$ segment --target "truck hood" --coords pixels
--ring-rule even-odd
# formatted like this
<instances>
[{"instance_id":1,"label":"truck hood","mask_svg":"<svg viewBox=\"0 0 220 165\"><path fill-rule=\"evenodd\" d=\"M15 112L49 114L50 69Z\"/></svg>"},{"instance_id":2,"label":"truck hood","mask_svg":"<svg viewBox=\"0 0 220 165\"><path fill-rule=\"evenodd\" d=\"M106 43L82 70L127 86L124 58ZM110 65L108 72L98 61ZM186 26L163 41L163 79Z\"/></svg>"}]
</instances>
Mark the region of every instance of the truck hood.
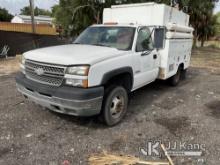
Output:
<instances>
[{"instance_id":1,"label":"truck hood","mask_svg":"<svg viewBox=\"0 0 220 165\"><path fill-rule=\"evenodd\" d=\"M26 59L32 60L34 61L50 63L55 64L66 65L85 64L89 64L91 65L98 62L118 56L122 55L126 52L124 51L118 50L114 48L105 47L88 45L81 45L72 44L68 45L56 46L51 47L38 49L34 50L24 53L25 60Z\"/></svg>"}]
</instances>

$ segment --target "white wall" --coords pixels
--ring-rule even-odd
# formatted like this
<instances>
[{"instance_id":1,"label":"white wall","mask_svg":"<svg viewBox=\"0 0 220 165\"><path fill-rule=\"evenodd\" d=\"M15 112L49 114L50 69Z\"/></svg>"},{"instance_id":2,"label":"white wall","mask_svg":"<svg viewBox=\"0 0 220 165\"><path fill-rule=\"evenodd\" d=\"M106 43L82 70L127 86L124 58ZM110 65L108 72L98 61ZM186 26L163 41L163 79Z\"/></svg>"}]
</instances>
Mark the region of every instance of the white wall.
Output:
<instances>
[{"instance_id":1,"label":"white wall","mask_svg":"<svg viewBox=\"0 0 220 165\"><path fill-rule=\"evenodd\" d=\"M15 16L11 21L11 23L22 23L31 24L31 19L28 20L28 19L23 20L23 19L18 16ZM42 20L35 19L35 23L38 24L48 24L52 25L52 21Z\"/></svg>"},{"instance_id":2,"label":"white wall","mask_svg":"<svg viewBox=\"0 0 220 165\"><path fill-rule=\"evenodd\" d=\"M167 23L175 23L179 25L188 26L189 20L189 16L186 14L176 9L169 6L163 4L149 3L139 3L141 4L131 5L123 5L113 6L109 8L104 9L103 18L103 23L113 22L122 23L133 23L145 25L153 25L166 26Z\"/></svg>"},{"instance_id":3,"label":"white wall","mask_svg":"<svg viewBox=\"0 0 220 165\"><path fill-rule=\"evenodd\" d=\"M16 16L11 20L11 23L24 23L22 19L20 17Z\"/></svg>"}]
</instances>

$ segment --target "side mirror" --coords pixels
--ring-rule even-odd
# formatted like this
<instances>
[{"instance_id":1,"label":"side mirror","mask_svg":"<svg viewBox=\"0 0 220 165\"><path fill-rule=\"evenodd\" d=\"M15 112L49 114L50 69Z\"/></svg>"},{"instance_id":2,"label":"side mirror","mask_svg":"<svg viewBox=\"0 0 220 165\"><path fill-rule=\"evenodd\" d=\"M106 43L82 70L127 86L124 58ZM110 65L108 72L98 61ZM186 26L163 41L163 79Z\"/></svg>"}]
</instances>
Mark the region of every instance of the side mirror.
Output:
<instances>
[{"instance_id":1,"label":"side mirror","mask_svg":"<svg viewBox=\"0 0 220 165\"><path fill-rule=\"evenodd\" d=\"M165 36L165 31L166 33L165 28L156 28L154 34L154 45L156 49L163 49L164 48Z\"/></svg>"}]
</instances>

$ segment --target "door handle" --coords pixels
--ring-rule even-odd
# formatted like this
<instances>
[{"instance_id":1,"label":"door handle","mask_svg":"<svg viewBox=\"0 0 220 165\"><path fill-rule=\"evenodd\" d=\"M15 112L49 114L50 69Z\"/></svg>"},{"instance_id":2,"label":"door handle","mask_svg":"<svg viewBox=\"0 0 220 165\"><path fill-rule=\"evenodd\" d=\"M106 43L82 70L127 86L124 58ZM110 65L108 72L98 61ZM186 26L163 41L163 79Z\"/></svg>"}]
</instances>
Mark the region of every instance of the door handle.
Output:
<instances>
[{"instance_id":1,"label":"door handle","mask_svg":"<svg viewBox=\"0 0 220 165\"><path fill-rule=\"evenodd\" d=\"M157 59L157 55L155 53L153 56L153 59Z\"/></svg>"},{"instance_id":2,"label":"door handle","mask_svg":"<svg viewBox=\"0 0 220 165\"><path fill-rule=\"evenodd\" d=\"M150 54L151 52L150 51L146 51L146 52L141 53L141 56L146 56Z\"/></svg>"}]
</instances>

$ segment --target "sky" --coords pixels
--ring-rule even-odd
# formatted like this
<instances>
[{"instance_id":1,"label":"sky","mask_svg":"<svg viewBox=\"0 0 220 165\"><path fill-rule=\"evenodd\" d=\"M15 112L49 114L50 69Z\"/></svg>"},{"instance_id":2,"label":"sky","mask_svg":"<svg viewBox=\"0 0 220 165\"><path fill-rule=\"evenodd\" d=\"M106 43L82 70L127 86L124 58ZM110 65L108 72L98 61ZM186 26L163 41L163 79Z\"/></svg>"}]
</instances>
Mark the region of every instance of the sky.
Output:
<instances>
[{"instance_id":1,"label":"sky","mask_svg":"<svg viewBox=\"0 0 220 165\"><path fill-rule=\"evenodd\" d=\"M216 5L214 12L215 13L220 12L220 0Z\"/></svg>"},{"instance_id":2,"label":"sky","mask_svg":"<svg viewBox=\"0 0 220 165\"><path fill-rule=\"evenodd\" d=\"M11 14L16 15L14 14L18 14L20 13L20 9L22 9L24 7L29 5L29 0L0 0L0 7L6 8ZM58 3L60 1L58 0L34 0L34 5L40 8L46 9L50 10L52 6Z\"/></svg>"},{"instance_id":3,"label":"sky","mask_svg":"<svg viewBox=\"0 0 220 165\"><path fill-rule=\"evenodd\" d=\"M13 14L13 15L18 14L20 13L20 9L24 7L24 6L28 6L29 4L29 0L0 0L0 7L7 8L5 9L9 10L9 12ZM50 10L52 6L58 3L60 1L58 0L34 0L35 7L36 5L37 7ZM219 1L216 6L215 11L214 9L214 13L220 12L220 1Z\"/></svg>"}]
</instances>

